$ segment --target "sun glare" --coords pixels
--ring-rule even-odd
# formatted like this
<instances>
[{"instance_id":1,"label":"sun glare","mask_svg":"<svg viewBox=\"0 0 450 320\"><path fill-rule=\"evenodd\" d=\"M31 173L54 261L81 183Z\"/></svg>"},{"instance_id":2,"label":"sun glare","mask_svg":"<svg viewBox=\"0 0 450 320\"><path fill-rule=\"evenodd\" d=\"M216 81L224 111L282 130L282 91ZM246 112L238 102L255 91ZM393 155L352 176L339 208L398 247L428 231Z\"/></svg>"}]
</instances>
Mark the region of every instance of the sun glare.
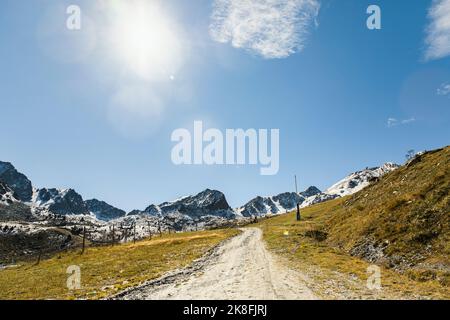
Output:
<instances>
[{"instance_id":1,"label":"sun glare","mask_svg":"<svg viewBox=\"0 0 450 320\"><path fill-rule=\"evenodd\" d=\"M121 1L114 8L114 20L111 35L113 50L117 57L132 71L138 75L147 79L170 79L179 67L181 63L182 50L180 37L175 26L155 2L150 2L138 0L136 1Z\"/></svg>"}]
</instances>

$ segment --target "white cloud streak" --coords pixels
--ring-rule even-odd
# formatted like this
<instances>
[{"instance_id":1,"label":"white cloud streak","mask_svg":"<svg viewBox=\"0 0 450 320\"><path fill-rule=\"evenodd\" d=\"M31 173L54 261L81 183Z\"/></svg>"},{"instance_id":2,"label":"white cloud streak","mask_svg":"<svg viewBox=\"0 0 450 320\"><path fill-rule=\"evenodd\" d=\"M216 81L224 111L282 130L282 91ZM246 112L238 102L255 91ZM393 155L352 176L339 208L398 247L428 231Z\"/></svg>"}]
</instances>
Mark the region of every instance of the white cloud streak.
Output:
<instances>
[{"instance_id":1,"label":"white cloud streak","mask_svg":"<svg viewBox=\"0 0 450 320\"><path fill-rule=\"evenodd\" d=\"M317 25L317 18L320 7L319 0L215 0L210 27L210 34L213 40L222 43L229 43L236 48L241 48L267 59L285 58L292 54L303 50L312 25Z\"/></svg>"},{"instance_id":2,"label":"white cloud streak","mask_svg":"<svg viewBox=\"0 0 450 320\"><path fill-rule=\"evenodd\" d=\"M407 119L399 120L395 118L388 118L387 123L387 125L389 128L394 127L400 125L404 125L409 124L416 121L416 119L415 118L411 118Z\"/></svg>"},{"instance_id":3,"label":"white cloud streak","mask_svg":"<svg viewBox=\"0 0 450 320\"><path fill-rule=\"evenodd\" d=\"M437 95L444 96L450 95L450 84L444 83L437 89Z\"/></svg>"},{"instance_id":4,"label":"white cloud streak","mask_svg":"<svg viewBox=\"0 0 450 320\"><path fill-rule=\"evenodd\" d=\"M430 22L426 30L427 35L425 41L427 48L425 54L425 60L433 60L446 57L450 55L450 0L433 0L432 4L429 10L428 15Z\"/></svg>"}]
</instances>

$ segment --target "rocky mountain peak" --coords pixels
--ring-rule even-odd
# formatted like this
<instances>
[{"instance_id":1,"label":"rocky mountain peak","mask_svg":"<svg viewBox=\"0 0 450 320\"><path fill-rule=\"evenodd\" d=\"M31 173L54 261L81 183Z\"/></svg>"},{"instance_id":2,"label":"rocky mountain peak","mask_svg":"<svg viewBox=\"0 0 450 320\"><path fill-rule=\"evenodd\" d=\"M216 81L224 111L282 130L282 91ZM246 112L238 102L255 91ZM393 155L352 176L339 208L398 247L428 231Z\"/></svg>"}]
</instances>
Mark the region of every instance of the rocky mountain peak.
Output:
<instances>
[{"instance_id":1,"label":"rocky mountain peak","mask_svg":"<svg viewBox=\"0 0 450 320\"><path fill-rule=\"evenodd\" d=\"M111 205L103 201L101 201L96 199L93 199L85 201L85 203L89 211L97 217L97 219L101 220L108 221L122 217L126 216L126 212Z\"/></svg>"},{"instance_id":2,"label":"rocky mountain peak","mask_svg":"<svg viewBox=\"0 0 450 320\"><path fill-rule=\"evenodd\" d=\"M15 192L5 183L0 181L0 204L10 205L12 203L20 201L17 196Z\"/></svg>"},{"instance_id":3,"label":"rocky mountain peak","mask_svg":"<svg viewBox=\"0 0 450 320\"><path fill-rule=\"evenodd\" d=\"M89 215L89 210L87 206L80 195L76 191L72 189L58 189L52 188L50 189L44 188L40 189L36 189L33 196L33 203L38 207L46 209L51 212L56 214L65 215L69 215L73 214L75 215L84 214Z\"/></svg>"},{"instance_id":4,"label":"rocky mountain peak","mask_svg":"<svg viewBox=\"0 0 450 320\"><path fill-rule=\"evenodd\" d=\"M159 215L166 216L172 213L178 213L196 218L209 215L210 216L234 217L234 213L228 203L224 194L217 190L207 189L193 196L187 196L171 201L162 203L158 205L153 204L149 206L143 211L134 210L127 215L134 215L142 213L153 215Z\"/></svg>"},{"instance_id":5,"label":"rocky mountain peak","mask_svg":"<svg viewBox=\"0 0 450 320\"><path fill-rule=\"evenodd\" d=\"M8 162L4 162L0 161L0 180L9 186L15 193L18 199L22 201L27 202L31 200L33 191L31 181L23 174L17 171L13 165Z\"/></svg>"}]
</instances>

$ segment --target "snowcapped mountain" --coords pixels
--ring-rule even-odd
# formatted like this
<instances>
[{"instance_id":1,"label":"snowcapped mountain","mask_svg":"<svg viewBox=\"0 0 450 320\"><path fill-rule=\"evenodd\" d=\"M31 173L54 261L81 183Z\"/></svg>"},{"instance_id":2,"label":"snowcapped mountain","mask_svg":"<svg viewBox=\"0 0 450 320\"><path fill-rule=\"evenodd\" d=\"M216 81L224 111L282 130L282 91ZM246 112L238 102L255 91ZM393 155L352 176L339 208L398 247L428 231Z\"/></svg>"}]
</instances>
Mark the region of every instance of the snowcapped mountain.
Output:
<instances>
[{"instance_id":1,"label":"snowcapped mountain","mask_svg":"<svg viewBox=\"0 0 450 320\"><path fill-rule=\"evenodd\" d=\"M172 213L177 213L188 216L191 218L199 218L205 216L214 216L228 218L234 218L235 214L229 205L223 193L219 191L207 189L195 195L183 197L179 199L157 205L152 204L142 211L136 210L132 211L128 215L146 214L154 216L166 216Z\"/></svg>"},{"instance_id":2,"label":"snowcapped mountain","mask_svg":"<svg viewBox=\"0 0 450 320\"><path fill-rule=\"evenodd\" d=\"M245 217L255 216L259 216L267 214L273 214L284 213L293 209L296 208L297 203L301 204L308 198L316 195L322 193L319 189L313 186L300 193L291 192L287 192L279 194L275 196L263 197L259 196L251 200L243 206L235 210L240 214Z\"/></svg>"},{"instance_id":3,"label":"snowcapped mountain","mask_svg":"<svg viewBox=\"0 0 450 320\"><path fill-rule=\"evenodd\" d=\"M235 210L230 207L223 192L207 189L195 195L184 197L157 205L152 204L144 210L135 210L127 214L123 211L97 199L84 201L81 195L72 189L33 189L31 182L26 176L16 170L12 164L7 162L0 162L0 201L2 217L7 220L20 219L22 214L24 220L31 221L35 219L58 219L54 216L63 216L66 222L77 223L88 220L92 223L102 225L109 222L134 220L153 225L158 221L175 230L181 230L187 226L193 226L197 228L199 223L205 226L209 223L223 223L222 219L229 219L283 213L295 209L297 202L302 207L348 195L356 192L362 189L385 174L400 167L392 163L387 163L380 167L370 168L352 173L323 192L313 186L300 193L287 192L272 196L264 197L258 196ZM12 203L9 207L5 209L7 205Z\"/></svg>"},{"instance_id":4,"label":"snowcapped mountain","mask_svg":"<svg viewBox=\"0 0 450 320\"><path fill-rule=\"evenodd\" d=\"M100 201L96 199L93 199L85 201L85 203L89 211L99 219L99 220L108 221L122 217L126 216L126 212L122 210L110 205L104 201Z\"/></svg>"},{"instance_id":5,"label":"snowcapped mountain","mask_svg":"<svg viewBox=\"0 0 450 320\"><path fill-rule=\"evenodd\" d=\"M304 191L297 194L294 192L283 193L276 196L263 197L259 196L251 200L243 206L236 209L236 212L245 217L284 213L292 210L296 208L296 204L299 203L301 208L337 198L346 196L357 192L361 190L390 171L397 169L399 165L392 163L386 163L380 167L368 168L352 173L327 189L326 191L322 192L317 188L313 186Z\"/></svg>"},{"instance_id":6,"label":"snowcapped mountain","mask_svg":"<svg viewBox=\"0 0 450 320\"><path fill-rule=\"evenodd\" d=\"M89 210L82 197L75 190L71 189L58 189L52 188L50 189L44 188L40 189L35 189L33 193L32 202L33 206L36 206L42 209L45 209L53 213L61 215L78 215L80 214L85 215L89 215Z\"/></svg>"},{"instance_id":7,"label":"snowcapped mountain","mask_svg":"<svg viewBox=\"0 0 450 320\"><path fill-rule=\"evenodd\" d=\"M22 203L15 192L5 183L0 181L0 221L32 221L33 217L29 206Z\"/></svg>"},{"instance_id":8,"label":"snowcapped mountain","mask_svg":"<svg viewBox=\"0 0 450 320\"><path fill-rule=\"evenodd\" d=\"M307 198L300 204L300 208L308 207L308 206L323 202L335 199L341 197L338 195L333 195L321 192L322 193L317 194Z\"/></svg>"},{"instance_id":9,"label":"snowcapped mountain","mask_svg":"<svg viewBox=\"0 0 450 320\"><path fill-rule=\"evenodd\" d=\"M15 193L18 199L22 201L30 201L32 196L32 191L33 193L31 181L23 174L18 172L12 164L8 162L4 162L0 161L0 181L8 185Z\"/></svg>"},{"instance_id":10,"label":"snowcapped mountain","mask_svg":"<svg viewBox=\"0 0 450 320\"><path fill-rule=\"evenodd\" d=\"M370 184L371 182L376 180L387 173L399 168L399 165L392 163L388 162L381 166L382 167L367 168L364 170L358 171L351 174L346 177L333 185L327 189L324 193L331 195L337 195L342 197L348 195L355 193L361 190Z\"/></svg>"},{"instance_id":11,"label":"snowcapped mountain","mask_svg":"<svg viewBox=\"0 0 450 320\"><path fill-rule=\"evenodd\" d=\"M16 202L20 201L14 191L6 184L0 181L0 204L7 205L9 205L15 202Z\"/></svg>"}]
</instances>

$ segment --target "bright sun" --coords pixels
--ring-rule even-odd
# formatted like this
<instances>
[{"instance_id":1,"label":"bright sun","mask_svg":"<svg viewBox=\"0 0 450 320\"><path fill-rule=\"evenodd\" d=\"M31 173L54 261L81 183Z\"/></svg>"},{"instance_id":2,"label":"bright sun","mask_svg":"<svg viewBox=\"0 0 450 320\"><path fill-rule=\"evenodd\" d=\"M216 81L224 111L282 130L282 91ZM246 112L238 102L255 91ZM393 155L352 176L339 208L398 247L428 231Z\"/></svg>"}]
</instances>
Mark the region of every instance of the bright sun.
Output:
<instances>
[{"instance_id":1,"label":"bright sun","mask_svg":"<svg viewBox=\"0 0 450 320\"><path fill-rule=\"evenodd\" d=\"M173 75L179 67L181 63L182 50L181 41L175 26L164 13L155 1L132 0L116 2L113 8L113 26L111 32L111 40L113 45L113 49L119 59L131 70L141 77L148 79L173 79Z\"/></svg>"}]
</instances>

